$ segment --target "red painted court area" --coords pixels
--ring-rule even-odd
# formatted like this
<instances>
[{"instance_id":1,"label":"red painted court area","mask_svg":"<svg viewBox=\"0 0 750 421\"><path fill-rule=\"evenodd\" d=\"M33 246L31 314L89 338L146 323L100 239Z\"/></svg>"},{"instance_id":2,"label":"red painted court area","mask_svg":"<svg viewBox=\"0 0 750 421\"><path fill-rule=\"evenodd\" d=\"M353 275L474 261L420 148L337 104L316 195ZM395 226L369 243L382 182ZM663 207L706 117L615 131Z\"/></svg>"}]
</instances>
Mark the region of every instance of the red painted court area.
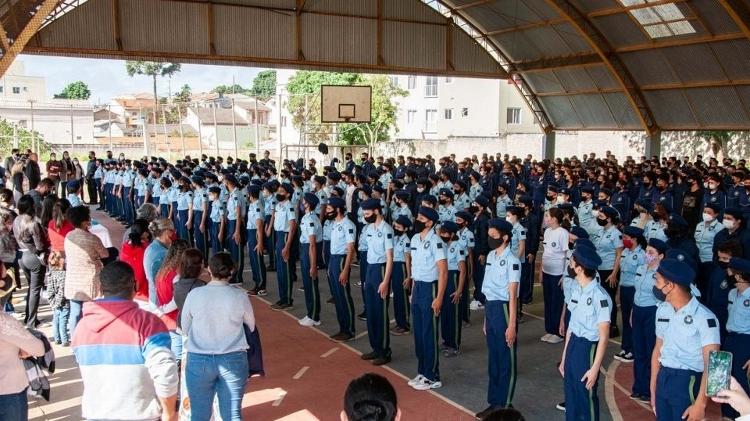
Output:
<instances>
[{"instance_id":1,"label":"red painted court area","mask_svg":"<svg viewBox=\"0 0 750 421\"><path fill-rule=\"evenodd\" d=\"M398 403L406 420L474 420L473 415L433 393L413 390L406 383L408 379L384 367L376 367L360 359L359 353L343 344L331 341L320 331L299 326L295 319L285 312L275 312L270 309L268 303L254 297L252 301L264 351L265 378L252 378L243 401L243 419L282 420L333 420L338 418L343 405L343 396L349 381L367 372L372 372L385 376L396 388Z\"/></svg>"}]
</instances>

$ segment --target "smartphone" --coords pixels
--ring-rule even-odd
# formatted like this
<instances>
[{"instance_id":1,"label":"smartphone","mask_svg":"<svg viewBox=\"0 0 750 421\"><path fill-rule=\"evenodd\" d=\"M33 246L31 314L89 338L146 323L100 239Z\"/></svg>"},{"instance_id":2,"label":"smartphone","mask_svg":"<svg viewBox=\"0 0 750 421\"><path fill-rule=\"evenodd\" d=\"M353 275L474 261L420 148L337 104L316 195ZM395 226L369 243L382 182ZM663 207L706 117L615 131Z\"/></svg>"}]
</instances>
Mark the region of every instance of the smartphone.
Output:
<instances>
[{"instance_id":1,"label":"smartphone","mask_svg":"<svg viewBox=\"0 0 750 421\"><path fill-rule=\"evenodd\" d=\"M713 397L723 390L729 389L730 384L733 354L725 351L712 351L709 353L708 370L708 377L706 391L706 395L709 397Z\"/></svg>"}]
</instances>

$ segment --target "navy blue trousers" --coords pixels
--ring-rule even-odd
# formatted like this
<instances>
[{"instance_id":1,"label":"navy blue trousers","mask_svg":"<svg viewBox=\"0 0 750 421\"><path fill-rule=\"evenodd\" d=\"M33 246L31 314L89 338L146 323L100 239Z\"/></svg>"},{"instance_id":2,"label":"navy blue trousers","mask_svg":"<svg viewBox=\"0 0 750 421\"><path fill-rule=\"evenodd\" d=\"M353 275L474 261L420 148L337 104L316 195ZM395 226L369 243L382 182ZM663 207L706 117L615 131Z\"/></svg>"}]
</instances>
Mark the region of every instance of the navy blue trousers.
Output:
<instances>
[{"instance_id":1,"label":"navy blue trousers","mask_svg":"<svg viewBox=\"0 0 750 421\"><path fill-rule=\"evenodd\" d=\"M315 321L320 321L320 296L318 278L319 277L311 278L309 273L311 264L309 253L309 249L310 245L305 243L300 243L300 251L301 271L304 289L305 300L307 312L307 317ZM319 243L317 247L321 247Z\"/></svg>"},{"instance_id":2,"label":"navy blue trousers","mask_svg":"<svg viewBox=\"0 0 750 421\"><path fill-rule=\"evenodd\" d=\"M383 279L385 268L385 263L378 263L376 264L367 264L367 270L366 281L363 285L363 290L368 304L366 308L368 335L371 348L381 357L391 357L389 330L389 325L390 321L388 312L389 298L389 294L383 299L378 292L378 288Z\"/></svg>"},{"instance_id":3,"label":"navy blue trousers","mask_svg":"<svg viewBox=\"0 0 750 421\"><path fill-rule=\"evenodd\" d=\"M290 249L289 258L285 262L282 256L282 253L286 243L286 237L287 233L283 231L275 231L276 242L275 246L276 256L276 267L279 296L279 302L282 304L293 304L292 291L292 286L291 271L295 270L295 266L293 264L293 257Z\"/></svg>"},{"instance_id":4,"label":"navy blue trousers","mask_svg":"<svg viewBox=\"0 0 750 421\"><path fill-rule=\"evenodd\" d=\"M630 316L634 301L635 287L625 286L620 286L620 306L622 322L621 343L621 349L626 352L632 352L633 344L632 326L630 320Z\"/></svg>"},{"instance_id":5,"label":"navy blue trousers","mask_svg":"<svg viewBox=\"0 0 750 421\"><path fill-rule=\"evenodd\" d=\"M635 305L633 307L633 327L632 331L634 363L634 380L632 392L650 398L651 359L656 340L655 327L656 322L655 318L657 307L655 306L642 307Z\"/></svg>"},{"instance_id":6,"label":"navy blue trousers","mask_svg":"<svg viewBox=\"0 0 750 421\"><path fill-rule=\"evenodd\" d=\"M483 304L486 300L485 296L482 292L482 287L485 270L485 266L480 264L477 256L474 260L474 269L473 278L475 289L473 294L473 298Z\"/></svg>"},{"instance_id":7,"label":"navy blue trousers","mask_svg":"<svg viewBox=\"0 0 750 421\"><path fill-rule=\"evenodd\" d=\"M134 221L134 215L133 204L130 198L130 193L132 188L128 187L124 187L122 197L124 212L125 221L129 224L132 224Z\"/></svg>"},{"instance_id":8,"label":"navy blue trousers","mask_svg":"<svg viewBox=\"0 0 750 421\"><path fill-rule=\"evenodd\" d=\"M732 375L740 384L746 393L750 393L750 387L747 372L742 367L750 358L750 335L729 332L723 342L722 350L733 353ZM723 416L733 419L738 418L740 414L727 404L722 404L721 409Z\"/></svg>"},{"instance_id":9,"label":"navy blue trousers","mask_svg":"<svg viewBox=\"0 0 750 421\"><path fill-rule=\"evenodd\" d=\"M219 238L220 222L215 222L209 219L208 222L209 229L210 251L211 251L210 255L212 256L224 250L223 242Z\"/></svg>"},{"instance_id":10,"label":"navy blue trousers","mask_svg":"<svg viewBox=\"0 0 750 421\"><path fill-rule=\"evenodd\" d=\"M559 335L560 318L564 301L564 296L562 288L559 284L562 275L551 275L543 272L542 282L544 299L544 316L545 332L549 334Z\"/></svg>"},{"instance_id":11,"label":"navy blue trousers","mask_svg":"<svg viewBox=\"0 0 750 421\"><path fill-rule=\"evenodd\" d=\"M515 389L517 368L516 352L517 348L517 340L512 347L508 346L505 338L505 334L508 327L509 317L509 303L505 301L493 300L485 302L486 334L486 339L488 347L488 371L489 379L487 400L492 407L507 407L511 405Z\"/></svg>"},{"instance_id":12,"label":"navy blue trousers","mask_svg":"<svg viewBox=\"0 0 750 421\"><path fill-rule=\"evenodd\" d=\"M159 204L160 214L162 218L168 218L169 214L169 204L167 203L161 203Z\"/></svg>"},{"instance_id":13,"label":"navy blue trousers","mask_svg":"<svg viewBox=\"0 0 750 421\"><path fill-rule=\"evenodd\" d=\"M438 325L438 317L435 317L431 304L437 295L437 281L429 282L414 281L411 306L412 316L412 328L415 344L415 350L418 361L418 373L432 381L440 380L439 372Z\"/></svg>"},{"instance_id":14,"label":"navy blue trousers","mask_svg":"<svg viewBox=\"0 0 750 421\"><path fill-rule=\"evenodd\" d=\"M598 343L571 334L565 354L564 377L565 405L565 417L567 421L581 420L590 421L599 421L599 401L597 393L598 383L598 378L591 390L586 389L585 383L580 380L586 372L592 367Z\"/></svg>"},{"instance_id":15,"label":"navy blue trousers","mask_svg":"<svg viewBox=\"0 0 750 421\"><path fill-rule=\"evenodd\" d=\"M359 261L359 269L361 285L361 290L363 305L363 313L366 313L367 309L367 299L364 288L366 282L367 274L367 269L368 265L367 260L367 251L358 251Z\"/></svg>"},{"instance_id":16,"label":"navy blue trousers","mask_svg":"<svg viewBox=\"0 0 750 421\"><path fill-rule=\"evenodd\" d=\"M230 283L243 283L244 260L243 243L241 238L238 244L234 239L234 235L237 225L237 220L227 220L227 230L225 234L227 239L226 242L226 247L236 265L236 271Z\"/></svg>"},{"instance_id":17,"label":"navy blue trousers","mask_svg":"<svg viewBox=\"0 0 750 421\"><path fill-rule=\"evenodd\" d=\"M328 267L328 275L334 298L338 324L341 332L348 334L353 336L355 331L354 316L354 304L351 296L350 287L350 281L343 285L339 282L339 277L344 267L346 255L331 255Z\"/></svg>"},{"instance_id":18,"label":"navy blue trousers","mask_svg":"<svg viewBox=\"0 0 750 421\"><path fill-rule=\"evenodd\" d=\"M391 278L391 289L393 293L394 317L397 326L406 329L410 329L409 318L410 311L409 308L409 295L408 291L404 289L403 284L406 272L405 262L394 262Z\"/></svg>"},{"instance_id":19,"label":"navy blue trousers","mask_svg":"<svg viewBox=\"0 0 750 421\"><path fill-rule=\"evenodd\" d=\"M185 209L186 210L178 210L177 213L178 214L176 227L177 233L179 238L186 240L193 246L191 231L191 227L185 225L188 223L188 216L189 210Z\"/></svg>"},{"instance_id":20,"label":"navy blue trousers","mask_svg":"<svg viewBox=\"0 0 750 421\"><path fill-rule=\"evenodd\" d=\"M271 226L270 234L268 237L264 237L265 246L264 249L268 253L269 259L269 267L275 268L276 264L275 263L276 259L275 252L275 232ZM271 216L266 216L264 219L264 227L268 227L270 223Z\"/></svg>"},{"instance_id":21,"label":"navy blue trousers","mask_svg":"<svg viewBox=\"0 0 750 421\"><path fill-rule=\"evenodd\" d=\"M249 259L250 267L251 265L252 277L256 288L261 289L266 289L266 268L263 261L263 254L254 250L257 245L257 229L247 229L247 242Z\"/></svg>"},{"instance_id":22,"label":"navy blue trousers","mask_svg":"<svg viewBox=\"0 0 750 421\"><path fill-rule=\"evenodd\" d=\"M203 210L193 211L193 219L192 223L193 233L194 247L201 251L205 259L207 260L208 254L208 242L207 240L208 228L207 226L210 221L207 220L206 225L202 233L200 229L201 222L203 215Z\"/></svg>"},{"instance_id":23,"label":"navy blue trousers","mask_svg":"<svg viewBox=\"0 0 750 421\"><path fill-rule=\"evenodd\" d=\"M656 404L656 417L657 421L682 421L682 415L687 408L694 403L699 392L702 378L702 373L689 370L675 369L661 366L657 377L655 406Z\"/></svg>"},{"instance_id":24,"label":"navy blue trousers","mask_svg":"<svg viewBox=\"0 0 750 421\"><path fill-rule=\"evenodd\" d=\"M442 306L440 314L440 319L441 335L443 340L442 345L452 349L458 350L461 343L461 315L459 311L459 305L453 303L451 295L455 292L458 286L459 278L459 270L450 270L448 273L448 278Z\"/></svg>"}]
</instances>

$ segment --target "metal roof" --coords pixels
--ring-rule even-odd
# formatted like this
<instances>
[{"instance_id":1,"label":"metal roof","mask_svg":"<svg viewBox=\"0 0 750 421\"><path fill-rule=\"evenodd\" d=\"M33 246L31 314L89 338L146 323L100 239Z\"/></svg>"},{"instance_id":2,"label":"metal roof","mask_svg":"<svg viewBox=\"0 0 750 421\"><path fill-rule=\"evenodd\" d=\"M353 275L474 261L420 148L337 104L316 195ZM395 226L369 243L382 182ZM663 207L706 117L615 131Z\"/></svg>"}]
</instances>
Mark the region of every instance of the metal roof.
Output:
<instances>
[{"instance_id":1,"label":"metal roof","mask_svg":"<svg viewBox=\"0 0 750 421\"><path fill-rule=\"evenodd\" d=\"M0 22L8 36L2 38L1 75L16 50L37 54L129 59L158 59L185 62L353 71L376 73L435 74L512 79L545 131L574 129L667 130L721 129L750 130L750 0L61 0L0 0ZM36 15L14 12L40 10ZM32 22L44 13L42 22Z\"/></svg>"}]
</instances>

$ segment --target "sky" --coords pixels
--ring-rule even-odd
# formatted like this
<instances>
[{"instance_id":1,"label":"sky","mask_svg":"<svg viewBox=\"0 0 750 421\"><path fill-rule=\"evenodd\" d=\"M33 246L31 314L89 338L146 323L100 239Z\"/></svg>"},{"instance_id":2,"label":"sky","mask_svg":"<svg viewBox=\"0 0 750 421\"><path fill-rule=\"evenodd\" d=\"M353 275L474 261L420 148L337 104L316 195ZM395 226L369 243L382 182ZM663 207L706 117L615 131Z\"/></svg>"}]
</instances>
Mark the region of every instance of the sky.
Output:
<instances>
[{"instance_id":1,"label":"sky","mask_svg":"<svg viewBox=\"0 0 750 421\"><path fill-rule=\"evenodd\" d=\"M111 97L129 93L152 92L152 82L150 77L140 76L129 77L125 70L125 61L96 59L39 56L22 54L16 59L24 62L27 75L46 77L46 88L48 98L59 92L69 83L81 80L87 84L92 93L90 100L94 103L107 103ZM193 93L208 91L219 84L231 85L234 77L235 83L246 87L250 86L255 75L264 69L247 67L182 64L182 70L172 78L171 84L172 92L176 92L184 84L190 85ZM158 78L157 87L160 96L168 96L169 78Z\"/></svg>"}]
</instances>

